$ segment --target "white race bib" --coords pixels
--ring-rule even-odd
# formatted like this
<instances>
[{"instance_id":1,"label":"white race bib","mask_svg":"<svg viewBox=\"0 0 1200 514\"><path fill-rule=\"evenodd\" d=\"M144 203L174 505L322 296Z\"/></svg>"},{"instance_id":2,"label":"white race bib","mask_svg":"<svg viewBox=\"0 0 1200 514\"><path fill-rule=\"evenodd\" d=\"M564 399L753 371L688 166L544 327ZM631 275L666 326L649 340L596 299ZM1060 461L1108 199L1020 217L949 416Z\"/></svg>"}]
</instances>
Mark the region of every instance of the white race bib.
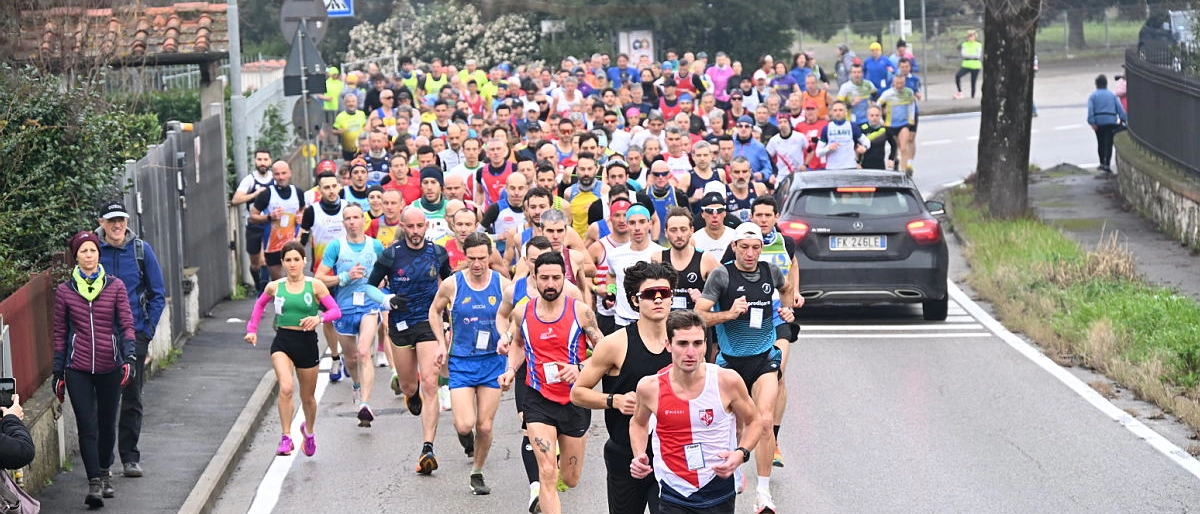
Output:
<instances>
[{"instance_id":1,"label":"white race bib","mask_svg":"<svg viewBox=\"0 0 1200 514\"><path fill-rule=\"evenodd\" d=\"M361 306L365 305L365 292L357 291L352 293L352 304L355 306Z\"/></svg>"},{"instance_id":2,"label":"white race bib","mask_svg":"<svg viewBox=\"0 0 1200 514\"><path fill-rule=\"evenodd\" d=\"M477 335L475 345L476 350L487 350L490 343L490 331L485 331L481 330L477 332Z\"/></svg>"},{"instance_id":3,"label":"white race bib","mask_svg":"<svg viewBox=\"0 0 1200 514\"><path fill-rule=\"evenodd\" d=\"M559 369L557 363L546 363L542 365L546 383L551 384L559 383Z\"/></svg>"},{"instance_id":4,"label":"white race bib","mask_svg":"<svg viewBox=\"0 0 1200 514\"><path fill-rule=\"evenodd\" d=\"M672 296L672 304L671 308L674 310L681 310L686 308L686 298L679 296Z\"/></svg>"},{"instance_id":5,"label":"white race bib","mask_svg":"<svg viewBox=\"0 0 1200 514\"><path fill-rule=\"evenodd\" d=\"M285 299L279 295L274 298L274 305L275 315L283 315L283 310Z\"/></svg>"},{"instance_id":6,"label":"white race bib","mask_svg":"<svg viewBox=\"0 0 1200 514\"><path fill-rule=\"evenodd\" d=\"M750 314L749 327L756 329L762 328L764 314L763 309L759 308L751 308L749 312Z\"/></svg>"},{"instance_id":7,"label":"white race bib","mask_svg":"<svg viewBox=\"0 0 1200 514\"><path fill-rule=\"evenodd\" d=\"M701 443L692 443L684 446L686 462L689 471L693 471L701 469L705 467L705 462L702 445Z\"/></svg>"},{"instance_id":8,"label":"white race bib","mask_svg":"<svg viewBox=\"0 0 1200 514\"><path fill-rule=\"evenodd\" d=\"M408 327L407 323L404 321L399 321L395 324L396 330L401 332L406 330Z\"/></svg>"}]
</instances>

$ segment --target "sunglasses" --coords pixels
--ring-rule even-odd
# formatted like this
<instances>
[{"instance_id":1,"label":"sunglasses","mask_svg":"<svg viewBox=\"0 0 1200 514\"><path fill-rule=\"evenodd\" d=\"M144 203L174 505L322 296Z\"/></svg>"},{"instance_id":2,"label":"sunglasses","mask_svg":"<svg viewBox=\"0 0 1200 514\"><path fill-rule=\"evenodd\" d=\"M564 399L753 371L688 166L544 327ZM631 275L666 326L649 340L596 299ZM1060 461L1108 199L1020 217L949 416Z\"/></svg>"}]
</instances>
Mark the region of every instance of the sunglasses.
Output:
<instances>
[{"instance_id":1,"label":"sunglasses","mask_svg":"<svg viewBox=\"0 0 1200 514\"><path fill-rule=\"evenodd\" d=\"M545 105L548 103L545 101L537 101L536 103L539 105Z\"/></svg>"},{"instance_id":2,"label":"sunglasses","mask_svg":"<svg viewBox=\"0 0 1200 514\"><path fill-rule=\"evenodd\" d=\"M727 209L724 207L705 207L701 209L703 213L710 214L721 214L725 213Z\"/></svg>"},{"instance_id":3,"label":"sunglasses","mask_svg":"<svg viewBox=\"0 0 1200 514\"><path fill-rule=\"evenodd\" d=\"M735 126L738 128L752 128L752 126L751 124L739 123Z\"/></svg>"},{"instance_id":4,"label":"sunglasses","mask_svg":"<svg viewBox=\"0 0 1200 514\"><path fill-rule=\"evenodd\" d=\"M805 107L804 110L817 110L817 108L815 107Z\"/></svg>"},{"instance_id":5,"label":"sunglasses","mask_svg":"<svg viewBox=\"0 0 1200 514\"><path fill-rule=\"evenodd\" d=\"M668 172L651 172L651 175L658 177L664 177L670 175L670 174L669 170Z\"/></svg>"},{"instance_id":6,"label":"sunglasses","mask_svg":"<svg viewBox=\"0 0 1200 514\"><path fill-rule=\"evenodd\" d=\"M391 96L382 96L381 98L382 100L393 99L393 97Z\"/></svg>"},{"instance_id":7,"label":"sunglasses","mask_svg":"<svg viewBox=\"0 0 1200 514\"><path fill-rule=\"evenodd\" d=\"M652 287L644 289L637 293L637 296L642 299L648 301L656 301L661 299L664 300L672 298L673 292L671 288L663 286L661 287Z\"/></svg>"},{"instance_id":8,"label":"sunglasses","mask_svg":"<svg viewBox=\"0 0 1200 514\"><path fill-rule=\"evenodd\" d=\"M731 101L742 101L743 99L743 97L731 97Z\"/></svg>"},{"instance_id":9,"label":"sunglasses","mask_svg":"<svg viewBox=\"0 0 1200 514\"><path fill-rule=\"evenodd\" d=\"M607 123L617 123L618 121L618 119L605 119L604 122Z\"/></svg>"}]
</instances>

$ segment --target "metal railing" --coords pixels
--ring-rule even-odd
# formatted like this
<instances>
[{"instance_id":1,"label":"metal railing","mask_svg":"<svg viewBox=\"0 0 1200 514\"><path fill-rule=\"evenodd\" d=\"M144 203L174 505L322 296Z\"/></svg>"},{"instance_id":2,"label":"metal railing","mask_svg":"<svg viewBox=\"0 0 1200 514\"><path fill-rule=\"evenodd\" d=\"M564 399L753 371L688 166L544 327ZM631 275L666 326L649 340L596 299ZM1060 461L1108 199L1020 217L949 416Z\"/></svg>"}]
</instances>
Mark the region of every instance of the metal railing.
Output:
<instances>
[{"instance_id":1,"label":"metal railing","mask_svg":"<svg viewBox=\"0 0 1200 514\"><path fill-rule=\"evenodd\" d=\"M1176 70L1174 66L1156 64L1133 47L1126 51L1125 62L1128 108L1128 124L1131 135L1137 142L1196 177L1200 178L1200 147L1197 143L1196 127L1200 118L1200 77L1194 74Z\"/></svg>"}]
</instances>

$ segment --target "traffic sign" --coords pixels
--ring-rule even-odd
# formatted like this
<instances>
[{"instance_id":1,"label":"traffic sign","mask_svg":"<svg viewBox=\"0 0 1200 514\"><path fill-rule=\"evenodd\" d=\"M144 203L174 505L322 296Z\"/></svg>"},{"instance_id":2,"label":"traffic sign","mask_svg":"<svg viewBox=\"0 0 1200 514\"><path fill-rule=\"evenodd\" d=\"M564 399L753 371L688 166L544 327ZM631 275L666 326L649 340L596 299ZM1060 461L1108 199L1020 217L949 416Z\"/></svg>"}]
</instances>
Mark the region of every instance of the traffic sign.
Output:
<instances>
[{"instance_id":1,"label":"traffic sign","mask_svg":"<svg viewBox=\"0 0 1200 514\"><path fill-rule=\"evenodd\" d=\"M323 0L284 0L280 15L280 22L281 32L285 40L291 40L299 26L301 20L306 20L306 35L315 44L320 42L323 38L327 28L329 15Z\"/></svg>"},{"instance_id":2,"label":"traffic sign","mask_svg":"<svg viewBox=\"0 0 1200 514\"><path fill-rule=\"evenodd\" d=\"M314 133L319 132L320 128L326 121L323 106L323 102L315 98L310 97L306 103L303 99L298 100L295 104L292 115L292 124L296 131L301 137L305 137L310 133ZM305 106L307 106L307 114L305 111ZM305 130L306 126L308 129L307 133Z\"/></svg>"},{"instance_id":3,"label":"traffic sign","mask_svg":"<svg viewBox=\"0 0 1200 514\"><path fill-rule=\"evenodd\" d=\"M326 91L325 75L326 65L312 40L307 37L301 37L301 31L299 28L294 35L291 49L284 68L284 96L291 96L305 94L305 88L308 94L322 94Z\"/></svg>"},{"instance_id":4,"label":"traffic sign","mask_svg":"<svg viewBox=\"0 0 1200 514\"><path fill-rule=\"evenodd\" d=\"M337 17L353 17L354 15L353 0L324 0L325 6L327 11L328 17L332 18Z\"/></svg>"}]
</instances>

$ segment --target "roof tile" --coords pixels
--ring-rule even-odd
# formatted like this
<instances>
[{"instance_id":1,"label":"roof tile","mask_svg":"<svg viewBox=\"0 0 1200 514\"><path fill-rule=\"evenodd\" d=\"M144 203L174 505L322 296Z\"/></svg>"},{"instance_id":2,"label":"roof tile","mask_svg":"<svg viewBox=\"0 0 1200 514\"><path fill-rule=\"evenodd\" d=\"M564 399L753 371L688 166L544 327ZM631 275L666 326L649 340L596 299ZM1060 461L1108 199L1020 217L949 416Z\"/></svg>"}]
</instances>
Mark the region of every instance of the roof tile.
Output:
<instances>
[{"instance_id":1,"label":"roof tile","mask_svg":"<svg viewBox=\"0 0 1200 514\"><path fill-rule=\"evenodd\" d=\"M84 9L76 7L58 7L49 9L24 11L20 13L21 36L19 41L17 58L27 60L79 57L107 60L148 57L160 54L198 54L223 53L228 51L227 5L223 3L183 2L168 7L146 7L135 4L103 9Z\"/></svg>"}]
</instances>

